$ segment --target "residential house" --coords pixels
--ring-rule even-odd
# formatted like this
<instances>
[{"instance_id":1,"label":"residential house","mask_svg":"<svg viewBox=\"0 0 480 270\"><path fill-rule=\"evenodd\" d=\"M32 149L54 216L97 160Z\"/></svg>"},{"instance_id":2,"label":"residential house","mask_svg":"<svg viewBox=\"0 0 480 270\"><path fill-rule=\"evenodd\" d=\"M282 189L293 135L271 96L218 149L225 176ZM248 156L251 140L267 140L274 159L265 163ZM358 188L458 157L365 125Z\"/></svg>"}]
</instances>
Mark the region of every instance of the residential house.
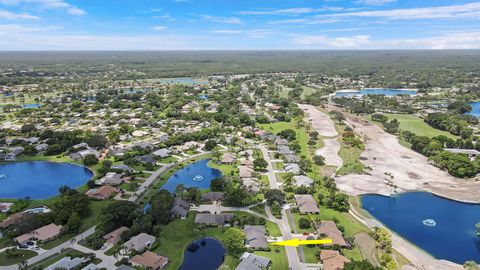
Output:
<instances>
[{"instance_id":1,"label":"residential house","mask_svg":"<svg viewBox=\"0 0 480 270\"><path fill-rule=\"evenodd\" d=\"M327 238L332 240L332 245L337 245L343 247L348 247L349 245L345 240L341 231L337 227L335 222L331 221L322 221L316 226L317 228L316 230L319 235L325 235Z\"/></svg>"},{"instance_id":2,"label":"residential house","mask_svg":"<svg viewBox=\"0 0 480 270\"><path fill-rule=\"evenodd\" d=\"M9 211L11 206L13 205L13 203L7 202L0 202L0 211L1 213L5 213Z\"/></svg>"},{"instance_id":3,"label":"residential house","mask_svg":"<svg viewBox=\"0 0 480 270\"><path fill-rule=\"evenodd\" d=\"M304 175L300 175L298 176L294 176L293 179L295 180L296 186L300 187L301 186L311 187L315 181L310 178Z\"/></svg>"},{"instance_id":4,"label":"residential house","mask_svg":"<svg viewBox=\"0 0 480 270\"><path fill-rule=\"evenodd\" d=\"M122 265L115 269L116 270L134 270L136 269L129 266L125 265Z\"/></svg>"},{"instance_id":5,"label":"residential house","mask_svg":"<svg viewBox=\"0 0 480 270\"><path fill-rule=\"evenodd\" d=\"M323 269L326 270L339 270L343 269L344 265L350 261L349 259L343 256L336 250L320 250L320 259L323 265Z\"/></svg>"},{"instance_id":6,"label":"residential house","mask_svg":"<svg viewBox=\"0 0 480 270\"><path fill-rule=\"evenodd\" d=\"M301 173L301 170L298 164L292 163L287 163L285 164L284 165L284 170L287 172L293 173L293 174L297 175Z\"/></svg>"},{"instance_id":7,"label":"residential house","mask_svg":"<svg viewBox=\"0 0 480 270\"><path fill-rule=\"evenodd\" d=\"M156 240L156 237L145 233L141 233L133 237L122 245L126 250L131 251L129 250L134 250L138 252L142 252L142 251L151 247Z\"/></svg>"},{"instance_id":8,"label":"residential house","mask_svg":"<svg viewBox=\"0 0 480 270\"><path fill-rule=\"evenodd\" d=\"M224 153L221 161L224 164L232 164L236 163L237 159L236 161L236 156L230 153Z\"/></svg>"},{"instance_id":9,"label":"residential house","mask_svg":"<svg viewBox=\"0 0 480 270\"><path fill-rule=\"evenodd\" d=\"M14 224L25 216L28 215L34 215L30 213L20 212L19 212L8 216L8 218L1 222L0 223L0 228L2 228L4 229Z\"/></svg>"},{"instance_id":10,"label":"residential house","mask_svg":"<svg viewBox=\"0 0 480 270\"><path fill-rule=\"evenodd\" d=\"M263 270L268 269L271 265L271 260L268 258L250 253L244 253L240 258L240 262L236 268L234 269L237 270Z\"/></svg>"},{"instance_id":11,"label":"residential house","mask_svg":"<svg viewBox=\"0 0 480 270\"><path fill-rule=\"evenodd\" d=\"M269 246L268 245L266 234L266 230L264 225L245 225L243 230L246 236L246 238L245 243L246 247L256 249L265 249Z\"/></svg>"},{"instance_id":12,"label":"residential house","mask_svg":"<svg viewBox=\"0 0 480 270\"><path fill-rule=\"evenodd\" d=\"M234 214L219 214L201 213L197 213L196 217L195 218L195 223L198 224L202 224L212 226L217 226L222 227L229 223L233 220L234 216Z\"/></svg>"},{"instance_id":13,"label":"residential house","mask_svg":"<svg viewBox=\"0 0 480 270\"><path fill-rule=\"evenodd\" d=\"M275 144L278 146L279 145L288 145L289 141L283 138L277 137L275 140Z\"/></svg>"},{"instance_id":14,"label":"residential house","mask_svg":"<svg viewBox=\"0 0 480 270\"><path fill-rule=\"evenodd\" d=\"M187 217L188 212L190 208L190 204L184 200L185 199L179 197L175 197L174 200L172 208L170 212L173 217L184 219Z\"/></svg>"},{"instance_id":15,"label":"residential house","mask_svg":"<svg viewBox=\"0 0 480 270\"><path fill-rule=\"evenodd\" d=\"M123 174L118 173L114 172L107 172L105 176L96 181L99 184L104 185L108 185L117 186L121 184L126 180Z\"/></svg>"},{"instance_id":16,"label":"residential house","mask_svg":"<svg viewBox=\"0 0 480 270\"><path fill-rule=\"evenodd\" d=\"M114 165L110 168L113 170L118 170L123 171L134 172L134 169L133 169L128 166L124 164L117 164L119 165Z\"/></svg>"},{"instance_id":17,"label":"residential house","mask_svg":"<svg viewBox=\"0 0 480 270\"><path fill-rule=\"evenodd\" d=\"M446 148L442 150L456 154L464 154L468 156L471 160L473 160L478 156L480 155L480 152L474 149L462 149L450 148Z\"/></svg>"},{"instance_id":18,"label":"residential house","mask_svg":"<svg viewBox=\"0 0 480 270\"><path fill-rule=\"evenodd\" d=\"M224 196L224 193L222 192L207 192L202 194L201 197L202 200L213 201L222 201Z\"/></svg>"},{"instance_id":19,"label":"residential house","mask_svg":"<svg viewBox=\"0 0 480 270\"><path fill-rule=\"evenodd\" d=\"M294 154L285 154L284 157L285 162L290 163L297 163L299 162L299 158Z\"/></svg>"},{"instance_id":20,"label":"residential house","mask_svg":"<svg viewBox=\"0 0 480 270\"><path fill-rule=\"evenodd\" d=\"M66 270L72 270L78 268L81 264L85 262L85 259L83 258L77 257L73 258L67 257L65 257L63 258L51 265L46 269L51 270L61 269Z\"/></svg>"},{"instance_id":21,"label":"residential house","mask_svg":"<svg viewBox=\"0 0 480 270\"><path fill-rule=\"evenodd\" d=\"M170 156L171 155L171 151L170 150L166 148L162 148L162 149L157 150L152 153L155 156L161 158L165 158Z\"/></svg>"},{"instance_id":22,"label":"residential house","mask_svg":"<svg viewBox=\"0 0 480 270\"><path fill-rule=\"evenodd\" d=\"M32 231L19 236L13 239L18 243L21 244L33 239L38 241L41 242L46 242L54 239L60 235L62 227L61 225L57 225L53 223L47 225Z\"/></svg>"},{"instance_id":23,"label":"residential house","mask_svg":"<svg viewBox=\"0 0 480 270\"><path fill-rule=\"evenodd\" d=\"M115 194L120 192L121 191L117 188L112 186L107 185L96 188L95 188L88 190L85 194L90 198L101 200L104 200L109 198Z\"/></svg>"},{"instance_id":24,"label":"residential house","mask_svg":"<svg viewBox=\"0 0 480 270\"><path fill-rule=\"evenodd\" d=\"M37 144L39 145L35 146L35 150L38 152L41 152L47 150L47 149L49 145L45 143L41 143L43 144Z\"/></svg>"},{"instance_id":25,"label":"residential house","mask_svg":"<svg viewBox=\"0 0 480 270\"><path fill-rule=\"evenodd\" d=\"M244 186L246 187L248 191L252 193L256 193L260 191L260 189L257 178L249 177L245 177L247 178L241 178L242 181Z\"/></svg>"},{"instance_id":26,"label":"residential house","mask_svg":"<svg viewBox=\"0 0 480 270\"><path fill-rule=\"evenodd\" d=\"M132 134L133 137L142 137L148 135L149 133L145 131L139 130L135 130L137 131L133 131Z\"/></svg>"},{"instance_id":27,"label":"residential house","mask_svg":"<svg viewBox=\"0 0 480 270\"><path fill-rule=\"evenodd\" d=\"M139 156L135 157L136 160L143 164L156 164L156 160L153 155L149 154L147 155Z\"/></svg>"},{"instance_id":28,"label":"residential house","mask_svg":"<svg viewBox=\"0 0 480 270\"><path fill-rule=\"evenodd\" d=\"M121 237L124 232L129 230L129 228L124 226L121 227L103 236L103 239L107 241L105 242L111 245L114 245L121 241Z\"/></svg>"},{"instance_id":29,"label":"residential house","mask_svg":"<svg viewBox=\"0 0 480 270\"><path fill-rule=\"evenodd\" d=\"M153 149L153 145L151 143L147 142L146 142L140 141L142 142L138 142L134 143L132 148L139 148L143 150L146 150Z\"/></svg>"},{"instance_id":30,"label":"residential house","mask_svg":"<svg viewBox=\"0 0 480 270\"><path fill-rule=\"evenodd\" d=\"M320 211L315 200L314 199L312 195L294 195L294 197L296 201L297 206L301 214L318 214Z\"/></svg>"},{"instance_id":31,"label":"residential house","mask_svg":"<svg viewBox=\"0 0 480 270\"><path fill-rule=\"evenodd\" d=\"M89 264L80 270L95 270L99 269L99 266L95 264L91 263Z\"/></svg>"},{"instance_id":32,"label":"residential house","mask_svg":"<svg viewBox=\"0 0 480 270\"><path fill-rule=\"evenodd\" d=\"M246 166L240 166L239 169L239 174L240 178L251 178L253 175L253 169L250 168Z\"/></svg>"},{"instance_id":33,"label":"residential house","mask_svg":"<svg viewBox=\"0 0 480 270\"><path fill-rule=\"evenodd\" d=\"M155 270L163 268L164 266L168 264L168 258L157 254L150 251L147 251L143 253L144 254L133 256L130 260L133 266L141 266L147 268L145 269L150 269Z\"/></svg>"},{"instance_id":34,"label":"residential house","mask_svg":"<svg viewBox=\"0 0 480 270\"><path fill-rule=\"evenodd\" d=\"M294 154L292 150L291 150L289 146L285 145L281 145L277 146L277 153L278 153L285 156L286 155L290 155Z\"/></svg>"}]
</instances>

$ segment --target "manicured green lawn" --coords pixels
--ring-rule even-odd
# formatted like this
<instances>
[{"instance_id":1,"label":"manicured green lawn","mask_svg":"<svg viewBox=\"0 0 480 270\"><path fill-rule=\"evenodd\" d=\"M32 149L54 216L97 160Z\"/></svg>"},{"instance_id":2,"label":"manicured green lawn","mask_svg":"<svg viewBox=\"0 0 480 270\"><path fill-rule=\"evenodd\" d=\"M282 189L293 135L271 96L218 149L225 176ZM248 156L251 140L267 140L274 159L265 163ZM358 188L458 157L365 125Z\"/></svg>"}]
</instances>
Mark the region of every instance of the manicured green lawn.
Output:
<instances>
[{"instance_id":1,"label":"manicured green lawn","mask_svg":"<svg viewBox=\"0 0 480 270\"><path fill-rule=\"evenodd\" d=\"M91 210L91 214L90 216L85 218L81 220L82 226L81 224L80 231L82 232L92 227L96 224L97 220L100 215L101 211L110 204L114 202L112 201L92 201L89 207ZM50 249L72 238L78 234L68 234L70 235L65 235L59 238L40 245L42 248L46 249Z\"/></svg>"},{"instance_id":2,"label":"manicured green lawn","mask_svg":"<svg viewBox=\"0 0 480 270\"><path fill-rule=\"evenodd\" d=\"M254 253L260 256L266 257L271 259L272 263L271 270L284 270L288 269L288 260L286 254L285 248L283 247L278 247L271 245L269 245L271 249L271 251L255 251Z\"/></svg>"},{"instance_id":3,"label":"manicured green lawn","mask_svg":"<svg viewBox=\"0 0 480 270\"><path fill-rule=\"evenodd\" d=\"M350 237L358 233L363 232L368 233L371 231L367 227L360 223L352 216L348 213L344 213L329 209L322 205L318 208L320 208L320 216L321 220L333 220L335 217L338 221L337 226L342 226L345 230L344 237Z\"/></svg>"},{"instance_id":4,"label":"manicured green lawn","mask_svg":"<svg viewBox=\"0 0 480 270\"><path fill-rule=\"evenodd\" d=\"M196 239L208 236L221 240L224 238L223 228L210 228L199 231L194 221L195 217L195 212L189 212L187 219L183 220L177 219L167 225L162 226L160 236L159 234L160 241L160 245L153 251L166 256L169 258L169 263L165 269L171 269L169 270L177 269L182 264L185 249L189 243ZM226 262L233 270L235 267L239 260L228 255L226 257Z\"/></svg>"},{"instance_id":5,"label":"manicured green lawn","mask_svg":"<svg viewBox=\"0 0 480 270\"><path fill-rule=\"evenodd\" d=\"M320 90L307 86L302 86L303 90L302 95L301 93L301 98L304 99L305 97L310 95Z\"/></svg>"},{"instance_id":6,"label":"manicured green lawn","mask_svg":"<svg viewBox=\"0 0 480 270\"><path fill-rule=\"evenodd\" d=\"M211 159L208 163L208 165L209 167L217 169L221 171L223 175L228 175L226 176L235 175L238 173L237 170L238 166L235 164L221 164L217 163L212 160Z\"/></svg>"},{"instance_id":7,"label":"manicured green lawn","mask_svg":"<svg viewBox=\"0 0 480 270\"><path fill-rule=\"evenodd\" d=\"M249 209L255 212L263 215L266 216L265 207L265 205L264 204L261 204L257 205Z\"/></svg>"},{"instance_id":8,"label":"manicured green lawn","mask_svg":"<svg viewBox=\"0 0 480 270\"><path fill-rule=\"evenodd\" d=\"M443 135L453 139L460 138L446 131L439 130L432 127L423 121L424 120L414 115L396 114L385 114L390 120L397 119L400 123L400 129L405 131L409 131L414 133L419 136L424 136L433 137Z\"/></svg>"},{"instance_id":9,"label":"manicured green lawn","mask_svg":"<svg viewBox=\"0 0 480 270\"><path fill-rule=\"evenodd\" d=\"M266 229L270 235L271 236L275 237L279 237L283 235L282 234L280 230L276 224L275 223L268 220L267 221L265 225Z\"/></svg>"},{"instance_id":10,"label":"manicured green lawn","mask_svg":"<svg viewBox=\"0 0 480 270\"><path fill-rule=\"evenodd\" d=\"M15 251L19 253L19 257L11 258L13 257L8 257L5 252L0 253L0 266L13 265L25 260L29 259L37 255L37 253L33 251L29 250L16 250L18 251Z\"/></svg>"},{"instance_id":11,"label":"manicured green lawn","mask_svg":"<svg viewBox=\"0 0 480 270\"><path fill-rule=\"evenodd\" d=\"M354 247L354 248L350 250L346 249L342 249L342 252L343 250L345 256L351 260L355 260L358 261L363 260L363 258L360 249L358 247Z\"/></svg>"},{"instance_id":12,"label":"manicured green lawn","mask_svg":"<svg viewBox=\"0 0 480 270\"><path fill-rule=\"evenodd\" d=\"M336 172L337 175L360 174L364 174L364 166L361 162L359 158L363 150L356 147L347 146L342 139L338 139L341 143L341 148L339 152L339 156L343 159L343 163L342 167Z\"/></svg>"},{"instance_id":13,"label":"manicured green lawn","mask_svg":"<svg viewBox=\"0 0 480 270\"><path fill-rule=\"evenodd\" d=\"M302 246L304 254L305 262L310 263L317 263L318 261L317 254L320 250L321 249L317 246L309 247L311 246Z\"/></svg>"}]
</instances>

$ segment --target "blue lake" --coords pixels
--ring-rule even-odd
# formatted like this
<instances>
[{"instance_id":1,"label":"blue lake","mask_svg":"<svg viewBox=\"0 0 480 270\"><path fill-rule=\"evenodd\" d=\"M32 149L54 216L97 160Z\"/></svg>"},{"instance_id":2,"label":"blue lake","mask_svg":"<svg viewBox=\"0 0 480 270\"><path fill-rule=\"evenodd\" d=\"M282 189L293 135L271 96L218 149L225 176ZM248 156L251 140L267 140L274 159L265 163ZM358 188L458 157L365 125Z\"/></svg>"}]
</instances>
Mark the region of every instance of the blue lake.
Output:
<instances>
[{"instance_id":1,"label":"blue lake","mask_svg":"<svg viewBox=\"0 0 480 270\"><path fill-rule=\"evenodd\" d=\"M25 109L31 109L40 108L41 106L42 105L35 103L31 103L33 104L24 104L22 107Z\"/></svg>"},{"instance_id":2,"label":"blue lake","mask_svg":"<svg viewBox=\"0 0 480 270\"><path fill-rule=\"evenodd\" d=\"M438 259L443 259L462 264L468 260L474 260L480 263L480 238L476 236L475 224L480 222L480 204L468 204L455 201L436 196L430 193L420 192L412 192L393 197L389 197L378 195L365 195L361 197L363 208L380 221L398 234L427 252Z\"/></svg>"},{"instance_id":3,"label":"blue lake","mask_svg":"<svg viewBox=\"0 0 480 270\"><path fill-rule=\"evenodd\" d=\"M198 85L207 85L210 83L207 81L201 80L197 80L193 78L189 77L181 77L179 78L169 78L161 79L160 81L161 83L174 84L179 84Z\"/></svg>"},{"instance_id":4,"label":"blue lake","mask_svg":"<svg viewBox=\"0 0 480 270\"><path fill-rule=\"evenodd\" d=\"M169 192L173 193L179 184L183 184L186 188L191 187L197 187L201 189L208 189L212 180L221 176L222 175L220 171L216 169L212 168L208 166L208 159L204 159L188 165L177 171L172 175L162 187L162 189L168 190Z\"/></svg>"},{"instance_id":5,"label":"blue lake","mask_svg":"<svg viewBox=\"0 0 480 270\"><path fill-rule=\"evenodd\" d=\"M472 108L472 111L469 113L468 114L478 117L480 117L480 102L471 102L470 104Z\"/></svg>"},{"instance_id":6,"label":"blue lake","mask_svg":"<svg viewBox=\"0 0 480 270\"><path fill-rule=\"evenodd\" d=\"M93 172L85 167L66 163L60 163L37 161L39 162L21 162L4 164L0 165L0 198L20 198L29 197L32 199L44 199L58 194L59 187L66 185L72 188L75 188L84 184L93 176Z\"/></svg>"},{"instance_id":7,"label":"blue lake","mask_svg":"<svg viewBox=\"0 0 480 270\"><path fill-rule=\"evenodd\" d=\"M414 95L418 92L415 90L411 90L389 89L383 89L371 88L373 89L365 88L367 89L362 89L358 91L346 92L337 92L336 95L338 97L342 97L370 95L383 95L387 96L406 95Z\"/></svg>"},{"instance_id":8,"label":"blue lake","mask_svg":"<svg viewBox=\"0 0 480 270\"><path fill-rule=\"evenodd\" d=\"M226 250L220 242L215 239L211 238L204 238L193 241L197 248L194 252L187 249L184 254L184 259L182 264L179 268L179 270L190 270L194 269L205 270L216 270L223 263Z\"/></svg>"}]
</instances>

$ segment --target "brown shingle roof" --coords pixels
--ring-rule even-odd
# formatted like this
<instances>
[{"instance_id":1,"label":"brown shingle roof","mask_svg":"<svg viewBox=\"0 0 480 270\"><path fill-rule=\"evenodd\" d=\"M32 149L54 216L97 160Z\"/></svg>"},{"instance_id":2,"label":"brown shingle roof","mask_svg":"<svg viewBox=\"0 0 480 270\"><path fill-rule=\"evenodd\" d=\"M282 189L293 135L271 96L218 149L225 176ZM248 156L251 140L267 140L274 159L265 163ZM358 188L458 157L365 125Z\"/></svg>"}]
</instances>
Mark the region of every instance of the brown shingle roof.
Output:
<instances>
[{"instance_id":1,"label":"brown shingle roof","mask_svg":"<svg viewBox=\"0 0 480 270\"><path fill-rule=\"evenodd\" d=\"M135 265L140 265L146 267L148 267L154 269L159 269L165 266L168 262L168 258L157 254L150 251L146 251L146 252L140 255L137 255L130 259L131 263Z\"/></svg>"},{"instance_id":2,"label":"brown shingle roof","mask_svg":"<svg viewBox=\"0 0 480 270\"><path fill-rule=\"evenodd\" d=\"M323 221L318 225L317 229L317 233L319 234L323 234L327 235L327 238L332 239L332 244L337 245L344 246L348 246L348 245L343 237L343 236L342 232L338 229L334 221Z\"/></svg>"},{"instance_id":3,"label":"brown shingle roof","mask_svg":"<svg viewBox=\"0 0 480 270\"><path fill-rule=\"evenodd\" d=\"M351 261L347 258L341 255L338 251L334 250L321 250L320 253L320 258L323 264L323 269L326 270L339 270L343 269L345 263L347 263Z\"/></svg>"},{"instance_id":4,"label":"brown shingle roof","mask_svg":"<svg viewBox=\"0 0 480 270\"><path fill-rule=\"evenodd\" d=\"M310 213L318 213L320 212L316 202L312 196L313 195L294 195L297 205L301 214Z\"/></svg>"},{"instance_id":5,"label":"brown shingle roof","mask_svg":"<svg viewBox=\"0 0 480 270\"><path fill-rule=\"evenodd\" d=\"M113 245L114 245L120 241L122 233L128 230L130 228L123 226L105 235L103 238L104 239L109 243Z\"/></svg>"},{"instance_id":6,"label":"brown shingle roof","mask_svg":"<svg viewBox=\"0 0 480 270\"><path fill-rule=\"evenodd\" d=\"M33 238L37 239L40 241L44 241L52 239L59 235L61 231L62 227L61 225L57 225L53 223L50 224L42 227L25 234L19 236L15 238L15 242L22 243L29 240Z\"/></svg>"}]
</instances>

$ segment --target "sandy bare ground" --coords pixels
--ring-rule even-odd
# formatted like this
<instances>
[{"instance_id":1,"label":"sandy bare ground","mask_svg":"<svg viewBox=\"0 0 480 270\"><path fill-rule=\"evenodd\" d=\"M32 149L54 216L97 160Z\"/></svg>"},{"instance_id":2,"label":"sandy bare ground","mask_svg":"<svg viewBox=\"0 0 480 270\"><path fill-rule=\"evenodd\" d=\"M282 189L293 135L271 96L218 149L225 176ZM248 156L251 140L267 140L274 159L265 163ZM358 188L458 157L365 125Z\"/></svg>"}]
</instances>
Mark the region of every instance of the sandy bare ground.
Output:
<instances>
[{"instance_id":1,"label":"sandy bare ground","mask_svg":"<svg viewBox=\"0 0 480 270\"><path fill-rule=\"evenodd\" d=\"M387 133L377 126L370 123L358 117L345 114L347 123L352 126L356 133L360 135L365 141L366 150L361 155L361 161L367 166L373 168L369 175L348 175L335 178L338 188L351 195L358 195L372 193L390 195L396 192L415 191L427 191L442 196L460 201L471 202L480 202L480 183L473 180L468 180L458 179L451 176L445 171L441 170L429 163L426 157L412 150L400 145L396 136ZM393 175L393 179L385 174L385 173ZM395 184L397 188L392 187Z\"/></svg>"},{"instance_id":2,"label":"sandy bare ground","mask_svg":"<svg viewBox=\"0 0 480 270\"><path fill-rule=\"evenodd\" d=\"M341 147L339 142L335 139L323 139L324 145L323 147L318 149L315 151L315 155L320 155L324 157L325 159L325 164L328 165L332 165L337 167L341 167L343 161L339 155L338 156L338 151L339 153Z\"/></svg>"},{"instance_id":3,"label":"sandy bare ground","mask_svg":"<svg viewBox=\"0 0 480 270\"><path fill-rule=\"evenodd\" d=\"M333 120L329 116L318 110L315 106L303 104L298 104L299 108L303 110L307 115L307 117L315 130L319 132L320 136L329 137L334 137L338 136L338 132L336 131L335 126Z\"/></svg>"},{"instance_id":4,"label":"sandy bare ground","mask_svg":"<svg viewBox=\"0 0 480 270\"><path fill-rule=\"evenodd\" d=\"M324 146L320 148L315 151L315 155L320 155L324 157L326 165L332 165L337 167L341 167L343 161L338 154L340 150L341 146L337 139L338 133L335 128L335 125L332 119L327 115L319 110L314 106L311 105L299 104L299 106L307 115L308 120L311 124L314 129L318 132L320 136L327 137L329 138L323 138Z\"/></svg>"}]
</instances>

